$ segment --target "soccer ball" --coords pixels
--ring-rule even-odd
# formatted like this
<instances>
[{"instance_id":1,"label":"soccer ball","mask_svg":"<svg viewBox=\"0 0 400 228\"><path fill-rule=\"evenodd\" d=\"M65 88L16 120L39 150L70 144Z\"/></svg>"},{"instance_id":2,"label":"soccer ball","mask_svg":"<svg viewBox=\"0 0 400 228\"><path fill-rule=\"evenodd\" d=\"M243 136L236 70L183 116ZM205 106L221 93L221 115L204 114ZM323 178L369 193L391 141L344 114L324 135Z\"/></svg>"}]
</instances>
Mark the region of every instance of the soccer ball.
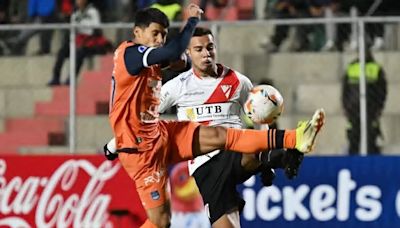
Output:
<instances>
[{"instance_id":1,"label":"soccer ball","mask_svg":"<svg viewBox=\"0 0 400 228\"><path fill-rule=\"evenodd\" d=\"M272 86L268 85L259 85L254 87L253 87L248 96L247 100L244 105L244 109L245 113L254 123L261 124L272 124L280 115L283 110L283 98L281 94L277 89Z\"/></svg>"}]
</instances>

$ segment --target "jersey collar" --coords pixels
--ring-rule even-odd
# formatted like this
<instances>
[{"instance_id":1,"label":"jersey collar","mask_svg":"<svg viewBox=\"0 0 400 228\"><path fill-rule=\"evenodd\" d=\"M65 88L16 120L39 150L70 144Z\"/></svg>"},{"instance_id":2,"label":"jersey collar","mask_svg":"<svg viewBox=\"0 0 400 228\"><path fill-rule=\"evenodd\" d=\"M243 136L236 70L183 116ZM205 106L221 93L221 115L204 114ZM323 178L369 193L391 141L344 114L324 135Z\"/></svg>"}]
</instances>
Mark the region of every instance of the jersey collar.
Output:
<instances>
[{"instance_id":1,"label":"jersey collar","mask_svg":"<svg viewBox=\"0 0 400 228\"><path fill-rule=\"evenodd\" d=\"M217 73L218 77L217 78L223 77L227 74L228 70L228 68L221 64L217 63L216 66L217 64ZM202 78L199 73L194 70L196 69L192 68L192 73L193 71L194 77L195 75L198 79L203 80L203 76Z\"/></svg>"}]
</instances>

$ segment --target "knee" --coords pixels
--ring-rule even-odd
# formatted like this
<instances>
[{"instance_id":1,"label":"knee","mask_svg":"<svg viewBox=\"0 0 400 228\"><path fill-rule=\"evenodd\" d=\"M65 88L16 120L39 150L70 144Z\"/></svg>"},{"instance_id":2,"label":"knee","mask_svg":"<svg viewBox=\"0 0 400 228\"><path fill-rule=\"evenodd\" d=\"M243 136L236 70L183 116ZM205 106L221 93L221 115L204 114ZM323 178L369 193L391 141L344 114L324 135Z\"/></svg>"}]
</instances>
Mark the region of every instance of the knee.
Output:
<instances>
[{"instance_id":1,"label":"knee","mask_svg":"<svg viewBox=\"0 0 400 228\"><path fill-rule=\"evenodd\" d=\"M164 211L156 214L153 214L149 215L148 213L148 218L150 221L155 227L159 227L166 228L170 227L170 214L168 211Z\"/></svg>"},{"instance_id":2,"label":"knee","mask_svg":"<svg viewBox=\"0 0 400 228\"><path fill-rule=\"evenodd\" d=\"M224 149L225 147L226 142L227 132L226 128L222 127L221 127L200 126L196 132L194 133L192 145L193 155L194 157L219 149Z\"/></svg>"}]
</instances>

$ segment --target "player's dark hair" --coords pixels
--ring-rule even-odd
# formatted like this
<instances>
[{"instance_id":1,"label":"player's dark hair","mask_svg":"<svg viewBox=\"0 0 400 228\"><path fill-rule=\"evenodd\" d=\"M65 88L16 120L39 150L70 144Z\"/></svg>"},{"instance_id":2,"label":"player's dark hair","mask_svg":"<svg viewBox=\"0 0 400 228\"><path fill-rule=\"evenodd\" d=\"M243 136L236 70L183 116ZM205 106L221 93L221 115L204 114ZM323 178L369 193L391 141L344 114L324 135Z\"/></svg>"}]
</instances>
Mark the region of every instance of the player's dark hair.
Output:
<instances>
[{"instance_id":1,"label":"player's dark hair","mask_svg":"<svg viewBox=\"0 0 400 228\"><path fill-rule=\"evenodd\" d=\"M144 28L148 27L151 23L157 23L161 25L165 28L169 28L169 21L167 17L163 12L158 9L154 8L147 8L140 10L136 13L135 20L135 26L139 27Z\"/></svg>"},{"instance_id":2,"label":"player's dark hair","mask_svg":"<svg viewBox=\"0 0 400 228\"><path fill-rule=\"evenodd\" d=\"M195 37L207 35L212 35L213 37L213 35L210 29L202 27L196 27L194 32L193 37Z\"/></svg>"}]
</instances>

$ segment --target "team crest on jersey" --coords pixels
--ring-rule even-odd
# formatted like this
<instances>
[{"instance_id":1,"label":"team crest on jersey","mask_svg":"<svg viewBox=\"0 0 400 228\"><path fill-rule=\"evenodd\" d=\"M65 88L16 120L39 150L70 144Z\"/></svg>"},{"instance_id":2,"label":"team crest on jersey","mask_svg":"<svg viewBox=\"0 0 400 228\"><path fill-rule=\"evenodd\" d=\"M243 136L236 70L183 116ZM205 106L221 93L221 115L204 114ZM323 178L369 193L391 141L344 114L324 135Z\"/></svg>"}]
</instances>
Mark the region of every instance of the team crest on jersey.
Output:
<instances>
[{"instance_id":1,"label":"team crest on jersey","mask_svg":"<svg viewBox=\"0 0 400 228\"><path fill-rule=\"evenodd\" d=\"M138 50L140 53L144 53L145 51L148 47L144 46L140 46L139 45Z\"/></svg>"},{"instance_id":2,"label":"team crest on jersey","mask_svg":"<svg viewBox=\"0 0 400 228\"><path fill-rule=\"evenodd\" d=\"M151 194L151 198L154 200L156 200L160 199L160 195L158 191L154 191L149 194Z\"/></svg>"},{"instance_id":3,"label":"team crest on jersey","mask_svg":"<svg viewBox=\"0 0 400 228\"><path fill-rule=\"evenodd\" d=\"M232 87L232 85L221 85L221 88L226 98L230 98L229 97Z\"/></svg>"}]
</instances>

